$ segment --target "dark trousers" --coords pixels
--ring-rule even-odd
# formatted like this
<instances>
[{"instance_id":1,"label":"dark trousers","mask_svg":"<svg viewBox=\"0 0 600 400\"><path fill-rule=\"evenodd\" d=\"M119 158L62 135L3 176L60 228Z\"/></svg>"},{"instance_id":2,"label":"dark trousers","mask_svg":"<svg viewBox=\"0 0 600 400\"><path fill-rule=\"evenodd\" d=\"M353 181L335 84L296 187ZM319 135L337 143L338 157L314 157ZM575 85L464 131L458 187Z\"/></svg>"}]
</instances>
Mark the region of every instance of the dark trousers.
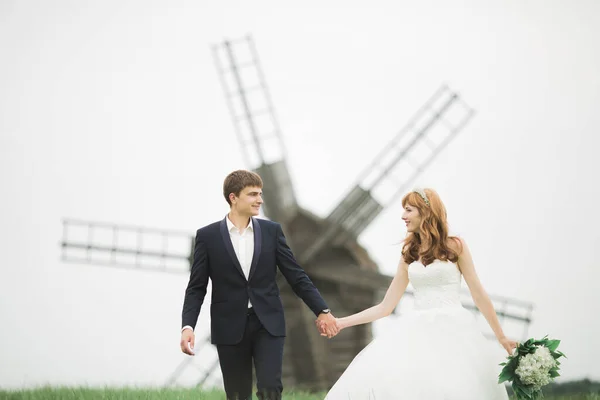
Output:
<instances>
[{"instance_id":1,"label":"dark trousers","mask_svg":"<svg viewBox=\"0 0 600 400\"><path fill-rule=\"evenodd\" d=\"M254 361L254 367L256 371L257 385L257 397L262 400L280 400L283 387L281 379L283 357L284 337L276 337L271 335L263 326L253 310L249 308L244 335L241 342L235 345L217 345L217 349L226 392L228 400L243 400L252 399L252 386L253 382L252 361Z\"/></svg>"}]
</instances>

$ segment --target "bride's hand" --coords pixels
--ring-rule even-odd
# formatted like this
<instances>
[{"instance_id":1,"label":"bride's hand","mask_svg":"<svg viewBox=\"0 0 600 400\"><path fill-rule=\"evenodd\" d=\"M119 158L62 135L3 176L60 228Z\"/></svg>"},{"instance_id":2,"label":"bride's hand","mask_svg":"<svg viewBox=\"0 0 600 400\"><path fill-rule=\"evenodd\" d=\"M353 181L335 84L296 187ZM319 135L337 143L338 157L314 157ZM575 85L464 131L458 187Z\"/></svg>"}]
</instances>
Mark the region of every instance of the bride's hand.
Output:
<instances>
[{"instance_id":1,"label":"bride's hand","mask_svg":"<svg viewBox=\"0 0 600 400\"><path fill-rule=\"evenodd\" d=\"M340 322L340 319L339 318L335 318L335 324L339 332L340 331L343 329L343 328Z\"/></svg>"},{"instance_id":2,"label":"bride's hand","mask_svg":"<svg viewBox=\"0 0 600 400\"><path fill-rule=\"evenodd\" d=\"M504 337L504 338L499 339L500 343L510 356L511 354L512 356L513 351L517 346L517 342Z\"/></svg>"}]
</instances>

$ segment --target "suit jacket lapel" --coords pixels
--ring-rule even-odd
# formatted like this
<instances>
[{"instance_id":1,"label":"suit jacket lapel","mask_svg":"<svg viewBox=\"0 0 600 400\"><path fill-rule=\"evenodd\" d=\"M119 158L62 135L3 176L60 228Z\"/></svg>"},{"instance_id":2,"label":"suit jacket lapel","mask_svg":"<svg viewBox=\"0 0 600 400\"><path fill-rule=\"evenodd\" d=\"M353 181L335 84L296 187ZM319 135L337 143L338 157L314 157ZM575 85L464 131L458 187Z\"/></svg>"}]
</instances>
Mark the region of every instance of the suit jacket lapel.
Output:
<instances>
[{"instance_id":1,"label":"suit jacket lapel","mask_svg":"<svg viewBox=\"0 0 600 400\"><path fill-rule=\"evenodd\" d=\"M220 229L224 244L227 251L235 266L245 280L246 279L242 269L239 261L236 255L232 244L230 235L227 228L227 224L225 219L223 219L220 224Z\"/></svg>"},{"instance_id":2,"label":"suit jacket lapel","mask_svg":"<svg viewBox=\"0 0 600 400\"><path fill-rule=\"evenodd\" d=\"M262 234L259 222L256 218L252 218L252 223L254 235L254 250L248 280L249 282L252 277L256 269L257 264L262 248Z\"/></svg>"}]
</instances>

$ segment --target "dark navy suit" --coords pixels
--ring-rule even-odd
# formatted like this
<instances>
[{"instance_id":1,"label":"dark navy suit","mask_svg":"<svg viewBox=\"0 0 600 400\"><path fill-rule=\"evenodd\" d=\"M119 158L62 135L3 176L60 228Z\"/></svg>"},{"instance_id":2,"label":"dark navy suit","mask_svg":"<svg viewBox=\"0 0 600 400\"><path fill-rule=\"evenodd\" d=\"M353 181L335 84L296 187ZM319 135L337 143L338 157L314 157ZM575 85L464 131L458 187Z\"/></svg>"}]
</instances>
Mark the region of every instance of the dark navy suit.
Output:
<instances>
[{"instance_id":1,"label":"dark navy suit","mask_svg":"<svg viewBox=\"0 0 600 400\"><path fill-rule=\"evenodd\" d=\"M244 275L230 238L225 218L198 230L196 235L192 268L185 296L182 315L182 327L187 325L195 327L206 293L209 277L212 283L211 316L211 342L216 344L228 398L243 399L251 398L252 384L252 359L256 369L259 398L268 398L260 392L269 392L272 398L280 398L282 388L281 375L285 329L284 311L276 281L277 266L295 292L317 316L328 307L319 292L301 267L297 263L279 224L271 221L253 218L254 250L248 280ZM248 299L253 308L248 310Z\"/></svg>"}]
</instances>

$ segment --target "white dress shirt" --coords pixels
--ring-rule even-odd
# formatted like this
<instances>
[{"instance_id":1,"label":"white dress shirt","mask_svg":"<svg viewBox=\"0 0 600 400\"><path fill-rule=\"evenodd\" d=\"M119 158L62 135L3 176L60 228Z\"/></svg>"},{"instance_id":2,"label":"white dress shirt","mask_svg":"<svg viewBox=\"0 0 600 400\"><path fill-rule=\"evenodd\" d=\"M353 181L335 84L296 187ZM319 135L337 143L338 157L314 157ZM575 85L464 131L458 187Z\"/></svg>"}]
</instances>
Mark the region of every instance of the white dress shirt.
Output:
<instances>
[{"instance_id":1,"label":"white dress shirt","mask_svg":"<svg viewBox=\"0 0 600 400\"><path fill-rule=\"evenodd\" d=\"M254 232L252 218L250 218L248 226L244 230L240 231L231 221L227 214L226 219L227 227L234 251L240 264L246 279L248 279L254 251ZM182 327L182 331L186 329L192 329L190 325ZM252 307L250 300L248 302L248 308Z\"/></svg>"},{"instance_id":2,"label":"white dress shirt","mask_svg":"<svg viewBox=\"0 0 600 400\"><path fill-rule=\"evenodd\" d=\"M230 237L234 250L246 279L248 279L254 250L254 237L252 220L251 217L247 227L241 232L230 220L228 215L226 221Z\"/></svg>"}]
</instances>

